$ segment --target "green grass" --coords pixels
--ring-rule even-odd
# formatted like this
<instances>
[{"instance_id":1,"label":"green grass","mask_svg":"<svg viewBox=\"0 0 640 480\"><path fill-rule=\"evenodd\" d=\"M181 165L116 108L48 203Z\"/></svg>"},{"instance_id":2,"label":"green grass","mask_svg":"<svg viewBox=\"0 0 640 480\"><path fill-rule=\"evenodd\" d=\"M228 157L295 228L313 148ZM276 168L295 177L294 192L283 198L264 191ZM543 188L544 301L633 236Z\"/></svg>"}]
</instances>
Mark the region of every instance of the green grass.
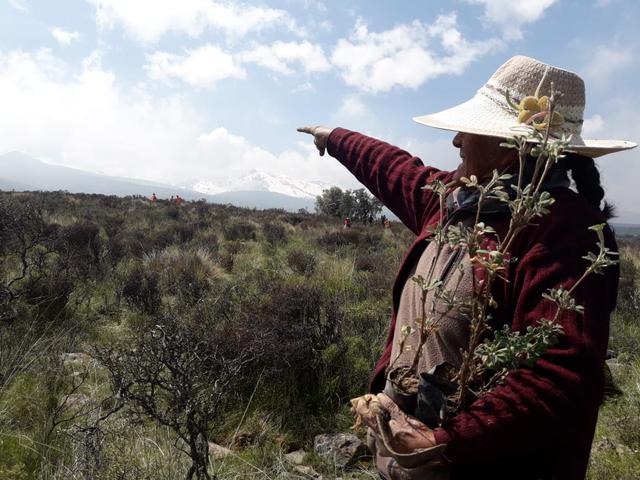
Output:
<instances>
[{"instance_id":1,"label":"green grass","mask_svg":"<svg viewBox=\"0 0 640 480\"><path fill-rule=\"evenodd\" d=\"M413 235L398 224L383 236L379 224L343 232L338 219L276 211L251 211L228 206L187 203L179 209L144 201L92 195L58 193L0 195L0 202L19 201L16 208L28 201L43 205L42 216L49 229L39 248L53 250L40 265L35 257L27 278L15 283L18 295L9 306L16 314L0 331L0 480L79 478L90 474L97 479L183 479L190 463L172 431L147 419L133 418L125 408L98 423L99 435L90 429L114 402L102 403L113 393L107 372L90 362L86 380L78 392L90 398L86 412L72 408L58 409L83 368L59 368L61 352L90 352L95 347L128 342L162 315L176 315L193 326L202 318L222 318L225 322L281 328L281 345L274 345L286 368L276 373L262 365L226 405L209 434L214 441L233 448L233 455L213 463L210 471L225 479L262 478L267 479L308 478L286 462L284 453L304 447L309 465L326 478L364 479L377 477L367 462L348 472L338 471L311 453L314 434L348 430L352 422L347 400L365 391L371 371L381 352L390 312L392 280ZM624 244L622 250L623 279L619 307L612 321L610 346L618 354L614 377L624 395L608 400L601 408L589 473L589 479L630 479L640 477L640 292L637 285L640 269L640 245ZM71 280L73 289L62 309L54 314L20 290L42 274L51 282ZM0 244L0 277L5 284L17 274L21 262L12 242ZM67 233L82 222L90 233L92 224L98 225L97 256L92 256L90 242L69 243ZM287 335L287 327L316 342L297 346ZM317 336L317 323L332 323L333 327Z\"/></svg>"}]
</instances>

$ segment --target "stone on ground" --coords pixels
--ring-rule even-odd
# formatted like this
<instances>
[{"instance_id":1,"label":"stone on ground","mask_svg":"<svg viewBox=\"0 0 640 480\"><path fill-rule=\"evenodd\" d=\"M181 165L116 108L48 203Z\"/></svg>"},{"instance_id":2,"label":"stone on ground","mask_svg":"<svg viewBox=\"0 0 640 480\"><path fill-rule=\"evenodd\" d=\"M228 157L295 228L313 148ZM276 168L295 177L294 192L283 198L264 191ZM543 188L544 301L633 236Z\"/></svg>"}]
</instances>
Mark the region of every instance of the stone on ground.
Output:
<instances>
[{"instance_id":1,"label":"stone on ground","mask_svg":"<svg viewBox=\"0 0 640 480\"><path fill-rule=\"evenodd\" d=\"M316 436L314 440L314 449L317 454L328 462L339 468L345 468L354 464L360 458L367 453L366 445L356 436L348 433L338 433L336 434L325 434Z\"/></svg>"}]
</instances>

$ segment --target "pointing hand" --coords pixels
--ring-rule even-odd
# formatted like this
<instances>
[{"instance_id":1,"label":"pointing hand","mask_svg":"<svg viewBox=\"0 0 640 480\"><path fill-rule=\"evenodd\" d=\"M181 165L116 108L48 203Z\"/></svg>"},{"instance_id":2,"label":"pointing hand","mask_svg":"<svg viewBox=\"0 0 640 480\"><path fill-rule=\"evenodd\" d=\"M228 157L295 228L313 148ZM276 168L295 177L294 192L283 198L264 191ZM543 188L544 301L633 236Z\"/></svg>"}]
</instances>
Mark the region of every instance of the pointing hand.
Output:
<instances>
[{"instance_id":1,"label":"pointing hand","mask_svg":"<svg viewBox=\"0 0 640 480\"><path fill-rule=\"evenodd\" d=\"M313 127L303 127L297 128L298 133L299 132L310 134L314 136L314 143L317 148L319 152L320 156L323 156L326 150L328 138L333 129L321 126L317 126Z\"/></svg>"}]
</instances>

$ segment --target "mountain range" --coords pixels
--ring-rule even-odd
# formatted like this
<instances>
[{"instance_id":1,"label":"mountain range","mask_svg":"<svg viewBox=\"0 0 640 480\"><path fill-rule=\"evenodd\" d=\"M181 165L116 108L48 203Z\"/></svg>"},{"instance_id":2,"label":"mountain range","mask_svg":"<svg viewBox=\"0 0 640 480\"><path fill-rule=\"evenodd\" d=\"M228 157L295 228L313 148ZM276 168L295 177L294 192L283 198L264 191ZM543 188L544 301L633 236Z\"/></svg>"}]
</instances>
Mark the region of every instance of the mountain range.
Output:
<instances>
[{"instance_id":1,"label":"mountain range","mask_svg":"<svg viewBox=\"0 0 640 480\"><path fill-rule=\"evenodd\" d=\"M319 195L321 195L323 190L331 187L331 185L324 182L314 181L297 180L284 175L273 175L260 169L253 169L246 175L239 178L225 178L213 180L193 180L186 188L199 192L212 195L223 193L243 191L261 191L278 193L293 197L314 199Z\"/></svg>"},{"instance_id":2,"label":"mountain range","mask_svg":"<svg viewBox=\"0 0 640 480\"><path fill-rule=\"evenodd\" d=\"M247 208L277 208L294 211L304 208L312 211L314 207L315 197L331 185L318 182L301 181L284 176L275 176L263 171L253 170L248 175L236 179L194 180L187 185L176 186L143 180L103 175L68 167L46 163L21 152L11 152L0 156L0 189L22 191L49 190L64 190L75 193L92 193L123 196L128 195L138 195L149 196L155 192L159 199L179 195L188 200L204 199L213 203L228 203Z\"/></svg>"},{"instance_id":3,"label":"mountain range","mask_svg":"<svg viewBox=\"0 0 640 480\"><path fill-rule=\"evenodd\" d=\"M181 186L176 186L143 180L104 175L63 166L46 163L21 152L11 152L0 156L0 190L30 191L43 190L64 190L74 193L93 193L118 196L137 195L149 196L154 192L160 199L178 195L188 200L204 199L212 203L232 204L240 207L265 209L274 208L296 211L303 208L313 212L316 196L331 185L318 181L299 180L283 175L273 175L265 171L254 169L244 176L237 178L195 179ZM640 223L640 212L621 209L616 209L616 217L612 222L620 232L631 229L635 231ZM385 209L382 213L394 218L392 213Z\"/></svg>"}]
</instances>

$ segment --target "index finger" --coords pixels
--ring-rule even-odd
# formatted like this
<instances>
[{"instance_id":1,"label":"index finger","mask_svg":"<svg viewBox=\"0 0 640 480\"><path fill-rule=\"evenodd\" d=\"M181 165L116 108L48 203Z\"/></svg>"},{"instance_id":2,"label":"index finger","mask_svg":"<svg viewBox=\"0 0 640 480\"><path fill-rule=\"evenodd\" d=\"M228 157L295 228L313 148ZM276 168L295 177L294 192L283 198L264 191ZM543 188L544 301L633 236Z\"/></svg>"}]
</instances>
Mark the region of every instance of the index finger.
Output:
<instances>
[{"instance_id":1,"label":"index finger","mask_svg":"<svg viewBox=\"0 0 640 480\"><path fill-rule=\"evenodd\" d=\"M314 133L315 127L298 127L297 130L298 132L307 133L313 135Z\"/></svg>"}]
</instances>

